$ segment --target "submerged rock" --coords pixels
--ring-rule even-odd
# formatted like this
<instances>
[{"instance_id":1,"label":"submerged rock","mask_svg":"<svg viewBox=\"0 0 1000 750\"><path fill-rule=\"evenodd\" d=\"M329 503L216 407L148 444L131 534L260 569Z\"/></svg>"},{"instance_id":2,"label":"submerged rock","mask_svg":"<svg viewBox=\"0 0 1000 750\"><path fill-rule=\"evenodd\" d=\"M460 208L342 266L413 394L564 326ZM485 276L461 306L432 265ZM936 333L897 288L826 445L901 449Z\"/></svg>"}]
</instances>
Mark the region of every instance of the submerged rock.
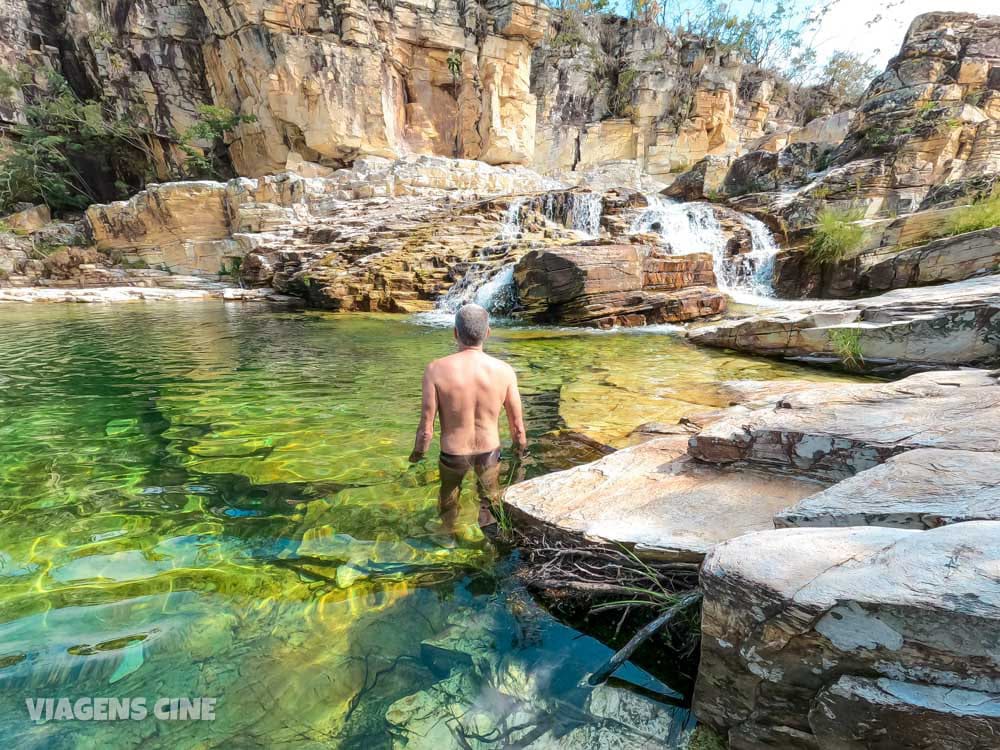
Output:
<instances>
[{"instance_id":1,"label":"submerged rock","mask_svg":"<svg viewBox=\"0 0 1000 750\"><path fill-rule=\"evenodd\" d=\"M997 695L1000 691L1000 587L995 572L1000 561L1000 522L976 521L923 531L869 527L826 529L787 529L749 534L714 547L702 568L701 583L703 591L702 658L693 706L699 719L727 732L733 748L926 748L928 737L940 748L992 748L997 726ZM950 716L955 731L945 731Z\"/></svg>"},{"instance_id":2,"label":"submerged rock","mask_svg":"<svg viewBox=\"0 0 1000 750\"><path fill-rule=\"evenodd\" d=\"M850 302L817 302L815 306L759 315L700 328L688 334L694 342L746 352L819 364L846 366L851 369L887 373L964 365L989 365L1000 362L1000 274L921 289L900 289L874 297Z\"/></svg>"}]
</instances>

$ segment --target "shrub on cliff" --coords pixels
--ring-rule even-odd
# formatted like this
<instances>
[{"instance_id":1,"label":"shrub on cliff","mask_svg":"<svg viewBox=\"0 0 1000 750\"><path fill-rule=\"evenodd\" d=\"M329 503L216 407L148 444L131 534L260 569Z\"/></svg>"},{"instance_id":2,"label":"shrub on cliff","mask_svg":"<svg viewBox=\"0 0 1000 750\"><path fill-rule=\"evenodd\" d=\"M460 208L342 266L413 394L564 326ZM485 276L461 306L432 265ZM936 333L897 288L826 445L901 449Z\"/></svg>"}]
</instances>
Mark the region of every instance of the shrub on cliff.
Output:
<instances>
[{"instance_id":1,"label":"shrub on cliff","mask_svg":"<svg viewBox=\"0 0 1000 750\"><path fill-rule=\"evenodd\" d=\"M978 230L1000 226L1000 190L995 189L992 194L958 210L952 214L947 223L944 236L950 236Z\"/></svg>"},{"instance_id":2,"label":"shrub on cliff","mask_svg":"<svg viewBox=\"0 0 1000 750\"><path fill-rule=\"evenodd\" d=\"M43 83L37 84L28 72L20 71L15 75L4 73L0 86L8 90L19 87L25 100L24 122L10 127L11 145L0 161L0 211L20 202L44 203L54 210L80 209L96 201L105 201L120 198L144 182L146 169L151 160L148 143L143 133L126 119L109 116L98 101L79 98L61 76L51 72Z\"/></svg>"},{"instance_id":3,"label":"shrub on cliff","mask_svg":"<svg viewBox=\"0 0 1000 750\"><path fill-rule=\"evenodd\" d=\"M819 213L812 237L806 251L810 264L814 266L837 262L860 247L866 236L866 230L857 223L864 215L861 209L836 209L824 208Z\"/></svg>"}]
</instances>

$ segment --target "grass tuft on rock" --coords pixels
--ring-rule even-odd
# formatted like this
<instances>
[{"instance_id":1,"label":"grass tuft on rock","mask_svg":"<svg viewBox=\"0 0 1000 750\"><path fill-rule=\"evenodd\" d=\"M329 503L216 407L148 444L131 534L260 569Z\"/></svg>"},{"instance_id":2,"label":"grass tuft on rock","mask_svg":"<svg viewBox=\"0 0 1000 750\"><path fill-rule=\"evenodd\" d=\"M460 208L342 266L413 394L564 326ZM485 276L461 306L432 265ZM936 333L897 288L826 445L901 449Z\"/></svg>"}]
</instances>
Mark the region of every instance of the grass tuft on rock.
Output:
<instances>
[{"instance_id":1,"label":"grass tuft on rock","mask_svg":"<svg viewBox=\"0 0 1000 750\"><path fill-rule=\"evenodd\" d=\"M691 733L688 737L683 750L728 750L728 744L724 737L714 730L706 725L698 725Z\"/></svg>"},{"instance_id":2,"label":"grass tuft on rock","mask_svg":"<svg viewBox=\"0 0 1000 750\"><path fill-rule=\"evenodd\" d=\"M945 231L943 236L951 236L984 229L1000 226L1000 190L995 190L992 194L973 203L973 204L957 209L948 220Z\"/></svg>"},{"instance_id":3,"label":"grass tuft on rock","mask_svg":"<svg viewBox=\"0 0 1000 750\"><path fill-rule=\"evenodd\" d=\"M856 370L865 365L860 343L861 339L861 328L838 328L830 331L830 339L831 345L845 367Z\"/></svg>"},{"instance_id":4,"label":"grass tuft on rock","mask_svg":"<svg viewBox=\"0 0 1000 750\"><path fill-rule=\"evenodd\" d=\"M860 247L866 238L866 230L857 223L864 215L863 211L857 208L847 209L835 209L825 208L819 212L813 234L806 251L810 264L816 266L837 262Z\"/></svg>"}]
</instances>

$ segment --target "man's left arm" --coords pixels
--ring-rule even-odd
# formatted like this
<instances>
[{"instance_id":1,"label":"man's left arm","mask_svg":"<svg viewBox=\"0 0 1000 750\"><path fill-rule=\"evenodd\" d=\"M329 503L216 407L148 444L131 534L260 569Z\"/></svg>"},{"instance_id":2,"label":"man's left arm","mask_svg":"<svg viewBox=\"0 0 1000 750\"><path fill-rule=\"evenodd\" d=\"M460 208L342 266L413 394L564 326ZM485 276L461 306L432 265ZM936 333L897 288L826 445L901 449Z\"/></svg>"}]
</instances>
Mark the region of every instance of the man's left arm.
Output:
<instances>
[{"instance_id":1,"label":"man's left arm","mask_svg":"<svg viewBox=\"0 0 1000 750\"><path fill-rule=\"evenodd\" d=\"M431 369L429 365L424 373L422 388L422 405L420 422L417 429L413 451L408 459L412 464L422 460L428 449L433 438L434 430L434 424L437 412L437 400L436 389L431 376Z\"/></svg>"}]
</instances>

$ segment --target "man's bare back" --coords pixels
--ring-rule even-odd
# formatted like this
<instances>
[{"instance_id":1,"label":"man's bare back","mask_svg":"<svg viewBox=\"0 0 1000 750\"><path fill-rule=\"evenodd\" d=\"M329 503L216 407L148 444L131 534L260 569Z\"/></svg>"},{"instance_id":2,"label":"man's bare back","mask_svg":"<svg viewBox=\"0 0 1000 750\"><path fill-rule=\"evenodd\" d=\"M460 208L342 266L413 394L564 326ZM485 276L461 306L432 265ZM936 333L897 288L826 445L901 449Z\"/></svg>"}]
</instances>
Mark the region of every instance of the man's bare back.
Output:
<instances>
[{"instance_id":1,"label":"man's bare back","mask_svg":"<svg viewBox=\"0 0 1000 750\"><path fill-rule=\"evenodd\" d=\"M460 348L459 352L431 362L426 368L423 379L422 412L410 461L419 461L432 442L435 417L439 417L441 428L441 477L440 506L441 516L447 530L451 531L458 512L458 496L463 478L470 470L476 473L481 502L497 502L500 440L498 424L501 408L506 412L515 451L518 455L526 448L526 435L516 375L511 366L483 352L482 345L489 333L488 313L476 305L466 305L456 315L455 336ZM487 507L481 506L480 523L486 526L491 521Z\"/></svg>"}]
</instances>

